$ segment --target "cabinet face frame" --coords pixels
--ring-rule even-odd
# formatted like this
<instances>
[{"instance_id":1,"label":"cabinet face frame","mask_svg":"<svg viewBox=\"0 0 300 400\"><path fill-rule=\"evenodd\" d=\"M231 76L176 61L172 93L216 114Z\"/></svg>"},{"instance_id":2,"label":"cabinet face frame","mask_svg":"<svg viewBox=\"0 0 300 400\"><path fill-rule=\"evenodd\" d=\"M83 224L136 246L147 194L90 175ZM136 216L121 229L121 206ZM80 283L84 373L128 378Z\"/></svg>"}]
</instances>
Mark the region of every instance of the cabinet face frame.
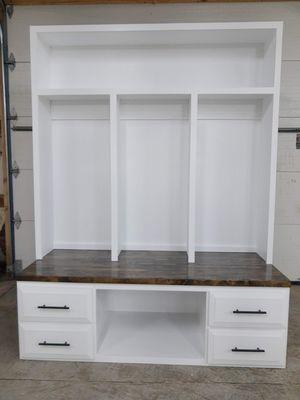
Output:
<instances>
[{"instance_id":1,"label":"cabinet face frame","mask_svg":"<svg viewBox=\"0 0 300 400\"><path fill-rule=\"evenodd\" d=\"M136 43L147 40L148 33L159 39L160 31L164 40L169 40L172 35L179 44L182 33L186 39L195 31L202 33L213 31L217 38L224 34L228 43L231 34L233 38L239 35L249 41L252 34L256 41L260 41L260 35L269 42L265 55L264 67L268 70L261 73L267 75L269 71L275 80L266 86L236 87L187 87L182 91L175 89L173 95L180 94L189 97L189 113L190 133L189 137L188 194L188 204L186 250L188 254L188 260L192 264L195 260L196 242L195 244L196 183L198 100L199 95L211 95L262 96L271 98L272 109L269 113L267 128L271 136L270 162L266 172L269 178L269 190L265 232L262 240L263 244L257 246L257 252L264 258L267 263L272 263L273 257L273 243L276 173L278 122L281 59L282 36L282 22L247 22L243 23L174 24L109 25L39 26L31 27L31 59L33 127L34 168L35 220L36 258L40 259L46 254L53 249L51 236L48 240L43 232L42 214L46 203L41 199L42 187L45 177L40 175L42 158L46 157L39 144L40 127L38 122L41 116L40 103L44 102L45 119L49 117L46 104L48 100L54 97L59 98L66 96L108 96L110 105L110 166L111 200L111 259L117 262L119 253L122 249L120 233L120 199L118 164L119 96L128 94L139 95L160 95L173 94L169 88L156 89L151 92L150 88L135 89L131 92L127 90L121 90L99 87L72 88L68 87L52 88L45 81L45 76L50 75L51 62L51 54L60 39L74 47L74 38L81 41L82 46L89 46L93 37L100 38L105 37L113 43L121 38L123 33L124 41L132 40Z\"/></svg>"}]
</instances>

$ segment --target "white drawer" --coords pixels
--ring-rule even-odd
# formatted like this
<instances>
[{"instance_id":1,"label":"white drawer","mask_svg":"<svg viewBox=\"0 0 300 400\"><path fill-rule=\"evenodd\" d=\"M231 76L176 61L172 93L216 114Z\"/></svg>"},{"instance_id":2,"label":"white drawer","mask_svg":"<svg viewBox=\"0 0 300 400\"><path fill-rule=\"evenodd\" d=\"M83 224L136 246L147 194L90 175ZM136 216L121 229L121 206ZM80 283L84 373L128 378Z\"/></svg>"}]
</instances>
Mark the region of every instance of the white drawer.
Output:
<instances>
[{"instance_id":1,"label":"white drawer","mask_svg":"<svg viewBox=\"0 0 300 400\"><path fill-rule=\"evenodd\" d=\"M92 326L88 324L70 324L26 323L21 323L19 327L20 343L20 359L37 359L62 360L67 361L72 360L78 361L91 360L94 354L93 347L93 343Z\"/></svg>"},{"instance_id":2,"label":"white drawer","mask_svg":"<svg viewBox=\"0 0 300 400\"><path fill-rule=\"evenodd\" d=\"M208 360L209 364L222 366L225 365L244 366L255 367L284 367L286 360L286 330L277 330L261 331L238 329L234 330L230 329L210 329L208 337Z\"/></svg>"},{"instance_id":3,"label":"white drawer","mask_svg":"<svg viewBox=\"0 0 300 400\"><path fill-rule=\"evenodd\" d=\"M93 322L93 293L92 289L83 285L72 285L56 283L49 284L47 283L30 283L18 282L18 303L19 321L71 322Z\"/></svg>"},{"instance_id":4,"label":"white drawer","mask_svg":"<svg viewBox=\"0 0 300 400\"><path fill-rule=\"evenodd\" d=\"M264 288L260 289L254 288L227 288L229 289L215 290L210 293L210 310L209 325L212 327L262 327L271 327L283 328L287 327L288 316L289 288Z\"/></svg>"}]
</instances>

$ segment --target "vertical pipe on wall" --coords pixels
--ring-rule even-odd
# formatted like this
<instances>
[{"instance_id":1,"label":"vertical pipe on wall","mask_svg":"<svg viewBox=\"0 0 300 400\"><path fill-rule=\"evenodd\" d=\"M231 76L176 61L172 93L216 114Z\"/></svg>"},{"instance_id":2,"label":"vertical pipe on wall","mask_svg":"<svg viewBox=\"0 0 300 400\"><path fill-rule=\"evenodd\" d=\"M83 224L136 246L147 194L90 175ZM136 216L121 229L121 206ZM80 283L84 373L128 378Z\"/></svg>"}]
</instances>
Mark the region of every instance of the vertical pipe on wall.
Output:
<instances>
[{"instance_id":1,"label":"vertical pipe on wall","mask_svg":"<svg viewBox=\"0 0 300 400\"><path fill-rule=\"evenodd\" d=\"M3 121L5 126L3 131L7 134L5 135L6 147L6 164L7 194L7 202L4 203L7 206L6 219L6 250L8 254L6 255L7 265L14 265L15 259L15 248L14 227L14 223L12 218L14 214L13 199L13 188L12 175L8 172L12 169L11 136L11 125L10 120L8 117L10 113L9 86L9 66L3 62L8 59L7 25L7 16L5 3L1 1L2 14L1 23L1 50L2 84L4 99L3 110L4 108L4 116ZM10 241L10 246L8 242L8 241Z\"/></svg>"}]
</instances>

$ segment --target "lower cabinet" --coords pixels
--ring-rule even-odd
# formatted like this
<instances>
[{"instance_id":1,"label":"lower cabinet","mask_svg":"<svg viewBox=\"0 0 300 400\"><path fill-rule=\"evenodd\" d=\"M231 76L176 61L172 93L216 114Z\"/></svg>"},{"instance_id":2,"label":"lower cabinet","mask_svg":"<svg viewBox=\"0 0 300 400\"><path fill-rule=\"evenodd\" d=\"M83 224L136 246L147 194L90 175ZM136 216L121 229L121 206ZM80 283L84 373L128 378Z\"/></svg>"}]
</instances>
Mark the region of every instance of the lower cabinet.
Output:
<instances>
[{"instance_id":1,"label":"lower cabinet","mask_svg":"<svg viewBox=\"0 0 300 400\"><path fill-rule=\"evenodd\" d=\"M23 359L108 362L125 362L167 364L265 367L284 367L286 360L288 309L289 305L289 288L283 288L180 286L146 285L131 285L24 282L18 282L18 305L20 356Z\"/></svg>"}]
</instances>

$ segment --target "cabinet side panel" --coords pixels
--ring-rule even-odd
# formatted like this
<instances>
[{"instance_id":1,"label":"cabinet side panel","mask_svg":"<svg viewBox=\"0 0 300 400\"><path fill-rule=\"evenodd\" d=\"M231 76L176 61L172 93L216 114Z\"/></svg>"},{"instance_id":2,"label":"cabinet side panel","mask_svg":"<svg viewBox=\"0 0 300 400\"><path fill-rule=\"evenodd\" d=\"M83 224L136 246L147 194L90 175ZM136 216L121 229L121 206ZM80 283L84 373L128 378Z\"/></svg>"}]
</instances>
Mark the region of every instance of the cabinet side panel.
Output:
<instances>
[{"instance_id":1,"label":"cabinet side panel","mask_svg":"<svg viewBox=\"0 0 300 400\"><path fill-rule=\"evenodd\" d=\"M42 73L47 73L49 66L50 49L43 44L34 29L31 29L30 39L31 53L31 73L32 95L33 145L34 192L34 208L36 248L36 258L40 259L46 254L53 249L53 211L52 188L52 152L51 133L50 104L47 100L38 98L36 94L36 90Z\"/></svg>"},{"instance_id":2,"label":"cabinet side panel","mask_svg":"<svg viewBox=\"0 0 300 400\"><path fill-rule=\"evenodd\" d=\"M282 42L283 24L281 24L277 27L276 36L275 70L274 87L275 87L274 98L273 102L272 129L271 159L270 174L270 184L269 207L268 230L267 259L266 258L267 263L273 263L273 249L274 235L275 213L276 184L276 172L277 160L278 138L279 109L280 86L281 74L282 48Z\"/></svg>"}]
</instances>

